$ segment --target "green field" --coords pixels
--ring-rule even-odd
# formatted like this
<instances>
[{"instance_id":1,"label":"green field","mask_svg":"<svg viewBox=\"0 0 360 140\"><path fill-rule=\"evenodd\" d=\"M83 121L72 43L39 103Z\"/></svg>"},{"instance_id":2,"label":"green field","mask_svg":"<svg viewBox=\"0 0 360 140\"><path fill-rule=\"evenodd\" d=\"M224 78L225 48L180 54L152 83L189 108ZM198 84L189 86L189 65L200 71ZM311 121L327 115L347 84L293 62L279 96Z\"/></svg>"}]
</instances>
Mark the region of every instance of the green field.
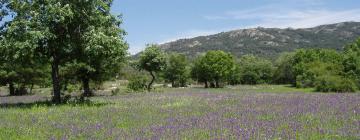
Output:
<instances>
[{"instance_id":1,"label":"green field","mask_svg":"<svg viewBox=\"0 0 360 140\"><path fill-rule=\"evenodd\" d=\"M98 92L102 94L91 98L84 103L78 103L70 100L68 104L54 106L44 100L50 98L44 94L37 94L25 97L0 97L1 106L0 113L0 139L111 139L340 139L360 139L360 94L332 93L313 93L311 89L296 89L286 86L274 86L262 85L260 86L238 86L221 89L187 88L181 89L159 88L154 93L123 93L113 96L105 92Z\"/></svg>"}]
</instances>

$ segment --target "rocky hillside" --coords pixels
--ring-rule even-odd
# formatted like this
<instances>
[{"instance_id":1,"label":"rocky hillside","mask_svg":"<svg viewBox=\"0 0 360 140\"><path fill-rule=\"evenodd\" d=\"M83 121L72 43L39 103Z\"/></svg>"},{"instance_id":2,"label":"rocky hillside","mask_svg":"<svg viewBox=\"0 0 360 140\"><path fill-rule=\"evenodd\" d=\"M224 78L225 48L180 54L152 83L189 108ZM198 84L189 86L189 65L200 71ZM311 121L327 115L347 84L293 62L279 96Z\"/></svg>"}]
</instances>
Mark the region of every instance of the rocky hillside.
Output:
<instances>
[{"instance_id":1,"label":"rocky hillside","mask_svg":"<svg viewBox=\"0 0 360 140\"><path fill-rule=\"evenodd\" d=\"M161 48L168 52L174 52L183 53L188 56L193 57L209 50L222 50L233 53L235 56L239 56L247 54L253 54L264 57L273 58L283 52L293 51L300 48L324 48L340 50L342 49L344 45L350 43L360 36L360 22L344 22L335 24L323 25L312 28L296 29L289 28L285 29L273 28L257 28L236 30L208 36L202 36L189 39L182 39L164 44L159 45Z\"/></svg>"}]
</instances>

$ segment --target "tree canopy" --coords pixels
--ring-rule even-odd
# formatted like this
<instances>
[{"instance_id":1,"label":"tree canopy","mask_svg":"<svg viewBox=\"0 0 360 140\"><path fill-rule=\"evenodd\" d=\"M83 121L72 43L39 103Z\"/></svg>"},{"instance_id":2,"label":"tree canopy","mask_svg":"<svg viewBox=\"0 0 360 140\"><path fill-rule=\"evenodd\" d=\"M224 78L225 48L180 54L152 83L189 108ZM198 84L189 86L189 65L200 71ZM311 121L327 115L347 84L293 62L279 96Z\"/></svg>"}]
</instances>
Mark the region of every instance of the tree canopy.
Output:
<instances>
[{"instance_id":1,"label":"tree canopy","mask_svg":"<svg viewBox=\"0 0 360 140\"><path fill-rule=\"evenodd\" d=\"M138 63L138 67L140 70L144 70L149 72L152 78L152 79L148 85L148 89L150 92L152 84L155 80L155 73L158 72L163 71L166 67L166 56L165 54L157 45L153 44L149 44L145 50L141 53L140 58Z\"/></svg>"},{"instance_id":2,"label":"tree canopy","mask_svg":"<svg viewBox=\"0 0 360 140\"><path fill-rule=\"evenodd\" d=\"M113 0L100 0L86 1L88 0L72 1L44 0L23 1L21 0L14 0L6 3L6 12L2 12L12 16L12 20L5 23L0 29L4 29L3 42L1 47L12 46L5 49L13 53L6 53L12 57L22 57L27 60L35 61L42 61L41 64L50 64L53 89L53 100L57 103L61 102L60 87L60 76L59 69L70 63L75 63L77 67L76 71L81 71L82 75L78 75L83 81L93 79L99 80L103 78L104 72L118 66L113 64L121 62L124 58L126 54L127 46L123 39L124 31L120 28L121 20L117 17L110 14L110 8Z\"/></svg>"},{"instance_id":3,"label":"tree canopy","mask_svg":"<svg viewBox=\"0 0 360 140\"><path fill-rule=\"evenodd\" d=\"M271 83L274 69L272 63L268 60L259 58L252 55L246 55L242 57L241 57L239 61L241 83L244 84L258 84Z\"/></svg>"},{"instance_id":4,"label":"tree canopy","mask_svg":"<svg viewBox=\"0 0 360 140\"><path fill-rule=\"evenodd\" d=\"M199 57L194 66L193 69L192 75L194 78L199 80L199 82L204 82L206 87L208 87L208 82L210 83L210 87L215 87L219 88L221 83L227 80L230 75L231 71L235 68L234 65L234 59L232 55L228 53L226 53L222 51L209 51L203 56Z\"/></svg>"},{"instance_id":5,"label":"tree canopy","mask_svg":"<svg viewBox=\"0 0 360 140\"><path fill-rule=\"evenodd\" d=\"M188 62L185 55L181 54L177 54L176 53L172 54L168 57L167 64L166 68L164 72L164 76L167 80L171 82L173 88L174 87L180 87L178 86L185 87L186 85L187 80L189 77L189 71L187 67L188 63Z\"/></svg>"}]
</instances>

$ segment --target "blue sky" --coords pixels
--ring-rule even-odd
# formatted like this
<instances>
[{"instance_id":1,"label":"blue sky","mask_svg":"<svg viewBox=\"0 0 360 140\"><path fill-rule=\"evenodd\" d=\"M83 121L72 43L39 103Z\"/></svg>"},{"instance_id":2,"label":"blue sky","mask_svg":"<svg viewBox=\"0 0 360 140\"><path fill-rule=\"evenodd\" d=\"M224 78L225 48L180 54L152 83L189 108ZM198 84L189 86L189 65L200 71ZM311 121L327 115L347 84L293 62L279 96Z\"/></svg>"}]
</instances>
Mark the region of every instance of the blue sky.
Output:
<instances>
[{"instance_id":1,"label":"blue sky","mask_svg":"<svg viewBox=\"0 0 360 140\"><path fill-rule=\"evenodd\" d=\"M123 14L123 18L124 22L123 27L127 32L126 40L130 45L130 53L134 54L144 49L146 43L163 43L182 38L188 38L203 35L207 35L229 30L262 26L263 27L274 27L285 28L289 27L296 28L300 28L311 27L323 24L327 24L346 21L360 21L360 0L114 0L113 11L114 14Z\"/></svg>"}]
</instances>

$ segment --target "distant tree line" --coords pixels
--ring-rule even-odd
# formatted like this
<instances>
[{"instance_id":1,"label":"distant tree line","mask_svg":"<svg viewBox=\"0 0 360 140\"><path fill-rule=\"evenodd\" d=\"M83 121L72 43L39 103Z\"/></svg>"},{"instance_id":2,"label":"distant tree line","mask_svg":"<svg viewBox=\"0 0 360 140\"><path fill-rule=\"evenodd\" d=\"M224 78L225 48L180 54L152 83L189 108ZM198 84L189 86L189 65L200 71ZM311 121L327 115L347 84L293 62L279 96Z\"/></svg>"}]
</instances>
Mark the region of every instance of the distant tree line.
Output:
<instances>
[{"instance_id":1,"label":"distant tree line","mask_svg":"<svg viewBox=\"0 0 360 140\"><path fill-rule=\"evenodd\" d=\"M187 60L186 55L174 53L167 55L158 47L154 45L149 46L145 51L140 54L138 70L147 70L152 76L151 82L146 86L149 91L155 79L155 75L164 79L164 82L170 82L173 87L184 87L190 84L191 81L203 84L205 88L219 88L228 85L232 85L245 84L249 85L264 84L290 84L295 87L302 88L314 87L317 91L324 92L353 92L359 89L360 85L360 39L352 44L346 46L343 52L339 52L335 50L325 49L301 49L294 52L284 53L274 62L266 59L257 57L253 55L245 55L237 59L229 53L221 51L209 51L192 61Z\"/></svg>"}]
</instances>

